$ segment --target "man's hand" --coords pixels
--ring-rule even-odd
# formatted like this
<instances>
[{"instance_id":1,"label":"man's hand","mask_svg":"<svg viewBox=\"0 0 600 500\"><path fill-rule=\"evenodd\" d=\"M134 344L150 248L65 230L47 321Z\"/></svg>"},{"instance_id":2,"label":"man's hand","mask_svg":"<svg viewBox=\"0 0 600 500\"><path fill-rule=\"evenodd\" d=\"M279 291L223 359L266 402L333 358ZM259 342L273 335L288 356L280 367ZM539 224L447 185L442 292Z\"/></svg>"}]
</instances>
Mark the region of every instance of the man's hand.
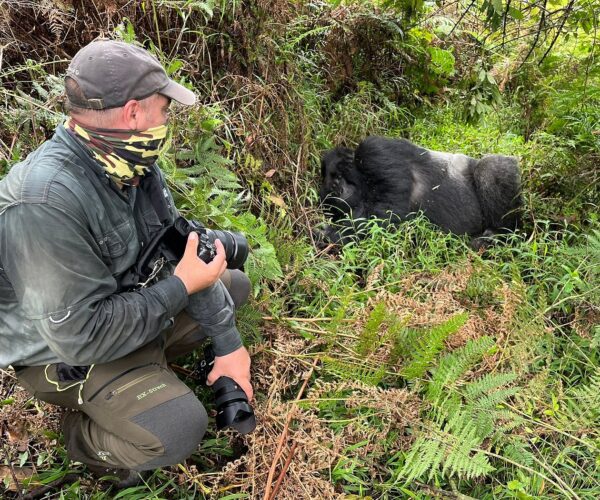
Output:
<instances>
[{"instance_id":1,"label":"man's hand","mask_svg":"<svg viewBox=\"0 0 600 500\"><path fill-rule=\"evenodd\" d=\"M250 380L250 357L247 349L243 346L231 353L224 356L215 356L213 368L207 378L207 385L212 385L216 380L222 376L226 376L233 379L244 390L250 402L253 397L253 389Z\"/></svg>"},{"instance_id":2,"label":"man's hand","mask_svg":"<svg viewBox=\"0 0 600 500\"><path fill-rule=\"evenodd\" d=\"M225 259L225 250L219 239L215 240L215 244L217 253L214 259L208 264L201 260L197 255L198 241L198 234L193 231L189 234L184 254L175 269L174 275L181 279L189 295L209 287L215 283L221 276L227 267L227 263Z\"/></svg>"}]
</instances>

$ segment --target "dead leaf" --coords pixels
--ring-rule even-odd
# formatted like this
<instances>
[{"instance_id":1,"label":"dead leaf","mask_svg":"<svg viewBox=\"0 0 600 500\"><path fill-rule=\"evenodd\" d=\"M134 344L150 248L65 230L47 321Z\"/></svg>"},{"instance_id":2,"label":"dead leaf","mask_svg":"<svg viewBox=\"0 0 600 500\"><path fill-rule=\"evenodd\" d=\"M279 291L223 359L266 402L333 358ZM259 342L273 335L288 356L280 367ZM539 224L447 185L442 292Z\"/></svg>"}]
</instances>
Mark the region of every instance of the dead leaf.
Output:
<instances>
[{"instance_id":1,"label":"dead leaf","mask_svg":"<svg viewBox=\"0 0 600 500\"><path fill-rule=\"evenodd\" d=\"M11 466L0 465L0 484L5 485L5 479L8 478L9 480L7 490L12 491L17 491L17 485L15 484L14 477L18 481L20 486L23 481L32 477L34 473L33 469L29 467L13 467L11 472Z\"/></svg>"},{"instance_id":2,"label":"dead leaf","mask_svg":"<svg viewBox=\"0 0 600 500\"><path fill-rule=\"evenodd\" d=\"M244 141L246 146L250 146L255 142L256 138L256 134L254 133L253 133L246 137L245 141Z\"/></svg>"},{"instance_id":3,"label":"dead leaf","mask_svg":"<svg viewBox=\"0 0 600 500\"><path fill-rule=\"evenodd\" d=\"M286 206L284 201L281 197L273 195L269 195L269 197L270 201L274 203L276 205L282 208L286 208L284 207Z\"/></svg>"},{"instance_id":4,"label":"dead leaf","mask_svg":"<svg viewBox=\"0 0 600 500\"><path fill-rule=\"evenodd\" d=\"M26 426L26 421L22 420L23 421L15 421L9 422L6 431L8 443L15 444L18 446L19 451L26 451L29 440L29 435Z\"/></svg>"},{"instance_id":5,"label":"dead leaf","mask_svg":"<svg viewBox=\"0 0 600 500\"><path fill-rule=\"evenodd\" d=\"M270 178L276 173L276 169L271 169L265 173L265 177Z\"/></svg>"}]
</instances>

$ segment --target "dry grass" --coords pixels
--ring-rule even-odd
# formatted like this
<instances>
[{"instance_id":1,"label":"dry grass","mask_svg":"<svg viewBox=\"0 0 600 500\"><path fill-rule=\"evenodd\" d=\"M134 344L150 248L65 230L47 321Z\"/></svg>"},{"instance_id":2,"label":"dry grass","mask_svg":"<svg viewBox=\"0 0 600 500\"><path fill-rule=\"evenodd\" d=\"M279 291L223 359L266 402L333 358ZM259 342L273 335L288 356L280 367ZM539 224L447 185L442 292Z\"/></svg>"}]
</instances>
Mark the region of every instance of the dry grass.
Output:
<instances>
[{"instance_id":1,"label":"dry grass","mask_svg":"<svg viewBox=\"0 0 600 500\"><path fill-rule=\"evenodd\" d=\"M57 445L59 428L59 421L62 410L56 406L32 399L27 392L18 385L13 371L0 370L0 454L5 457L9 465L0 467L0 486L6 477L12 485L10 489L17 487L14 483L15 478L20 481L44 469L45 466L37 467L37 458L41 455L52 455ZM27 461L31 466L24 468L18 467L19 457L26 453L31 457Z\"/></svg>"},{"instance_id":2,"label":"dry grass","mask_svg":"<svg viewBox=\"0 0 600 500\"><path fill-rule=\"evenodd\" d=\"M276 449L290 412L294 414L280 457L276 464L276 479L295 444L295 450L277 498L338 498L341 494L335 490L330 480L331 472L339 460L348 456L347 448L366 440L367 444L357 449L357 457L382 456L386 440L392 431L398 431L399 437L395 444L397 449L407 449L412 439L403 432L417 421L421 402L406 390L393 388L385 390L358 382L344 381L323 382L320 378L309 382L309 389L299 401L284 398L286 394L294 393L310 372L309 352L314 346L287 330L277 329L273 346L255 360L253 378L259 397L256 406L258 425L256 431L244 438L248 451L243 457L225 466L220 474L198 474L197 479L209 485L216 496L235 483L237 491L248 492L252 498L260 498L266 488L268 473L274 459ZM365 418L353 417L340 429L332 431L331 422L319 412L319 404L327 401L337 397L349 413L367 408L377 417L379 427L368 426ZM381 473L373 462L370 473L375 476Z\"/></svg>"},{"instance_id":3,"label":"dry grass","mask_svg":"<svg viewBox=\"0 0 600 500\"><path fill-rule=\"evenodd\" d=\"M426 404L407 389L392 387L385 389L360 382L332 377L318 365L314 373L311 369L315 357L320 358L328 345L327 358L357 362L358 356L352 349L352 335L358 338L375 304L385 302L388 311L405 320L406 326L418 328L433 327L468 309L472 310L469 320L446 341L448 351L464 345L467 340L491 335L501 344L510 338L521 299L516 292L501 283L494 291L492 304L475 307L465 301L466 290L475 270L471 264L460 268L449 268L436 275L417 273L407 276L401 283L401 292L395 294L382 290L358 311L351 322L344 323L348 328L341 344L326 342L331 336L323 330L323 336L311 341L304 339L295 331L279 325L266 324L266 338L273 339L270 343L254 347L253 380L257 397L255 408L258 424L255 432L242 438L230 432L229 443L239 448L241 438L246 452L238 459L228 463L218 472L200 471L194 466L169 471L182 484L200 484L216 498L226 492L244 492L259 499L266 489L269 470L272 466L278 445L288 420L290 424L275 466L274 481L279 477L292 448L294 452L276 498L335 498L341 496L331 481L332 471L341 459L351 456L362 461L372 478L385 474L377 457L389 456L389 450L408 450L412 442L410 429L418 425ZM57 441L45 438L44 429L56 429L60 409L43 403L31 404L26 393L20 389L11 373L2 371L2 400L12 396L14 402L0 408L3 434L13 461L26 446L33 457L44 451L51 452ZM388 363L391 350L383 324L378 347L363 362L375 367ZM498 353L485 360L478 372L494 370L501 360ZM326 410L329 404L337 404L335 415L346 415L343 425L332 421ZM298 389L309 376L308 385L300 400L296 400ZM348 447L365 442L349 453ZM319 328L320 322L310 322L311 327Z\"/></svg>"}]
</instances>

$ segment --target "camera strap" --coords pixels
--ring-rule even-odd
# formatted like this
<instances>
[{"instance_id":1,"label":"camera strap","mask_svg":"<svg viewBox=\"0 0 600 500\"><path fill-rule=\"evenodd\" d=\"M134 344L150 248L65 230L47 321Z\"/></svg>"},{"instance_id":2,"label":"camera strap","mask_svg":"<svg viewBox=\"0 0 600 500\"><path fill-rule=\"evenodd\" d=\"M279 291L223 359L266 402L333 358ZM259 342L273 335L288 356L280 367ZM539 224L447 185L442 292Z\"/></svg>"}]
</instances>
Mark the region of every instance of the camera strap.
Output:
<instances>
[{"instance_id":1,"label":"camera strap","mask_svg":"<svg viewBox=\"0 0 600 500\"><path fill-rule=\"evenodd\" d=\"M144 177L140 184L139 189L143 190L146 196L150 201L161 223L165 226L170 225L173 221L173 211L168 191L165 185L161 182L157 172L149 171Z\"/></svg>"},{"instance_id":2,"label":"camera strap","mask_svg":"<svg viewBox=\"0 0 600 500\"><path fill-rule=\"evenodd\" d=\"M146 245L136 260L136 264L128 270L121 280L120 284L123 289L131 290L147 286L156 276L167 262L177 260L177 258L162 242L165 235L171 228L171 226L167 226L158 231Z\"/></svg>"},{"instance_id":3,"label":"camera strap","mask_svg":"<svg viewBox=\"0 0 600 500\"><path fill-rule=\"evenodd\" d=\"M166 233L172 226L174 213L167 188L160 178L160 173L151 169L143 177L138 188L150 202L158 218L163 226L145 245L141 250L134 265L127 271L120 281L120 288L127 290L132 290L147 286L155 278L167 261L177 260L175 256L169 254L168 248L161 244Z\"/></svg>"},{"instance_id":4,"label":"camera strap","mask_svg":"<svg viewBox=\"0 0 600 500\"><path fill-rule=\"evenodd\" d=\"M164 266L166 263L166 259L163 257L159 257L155 262L152 270L148 278L143 282L138 283L138 288L145 288L148 284L152 282Z\"/></svg>"}]
</instances>

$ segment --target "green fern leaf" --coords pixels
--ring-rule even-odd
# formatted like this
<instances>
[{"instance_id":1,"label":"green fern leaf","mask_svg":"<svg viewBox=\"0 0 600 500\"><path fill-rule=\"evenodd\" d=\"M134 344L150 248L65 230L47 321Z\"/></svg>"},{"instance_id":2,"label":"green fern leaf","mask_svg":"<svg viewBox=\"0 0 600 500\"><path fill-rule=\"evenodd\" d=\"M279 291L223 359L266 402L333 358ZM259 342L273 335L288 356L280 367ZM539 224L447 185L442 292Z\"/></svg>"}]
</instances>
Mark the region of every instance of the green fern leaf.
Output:
<instances>
[{"instance_id":1,"label":"green fern leaf","mask_svg":"<svg viewBox=\"0 0 600 500\"><path fill-rule=\"evenodd\" d=\"M435 402L439 401L447 388L453 384L467 371L473 367L475 363L482 359L485 354L490 353L496 343L489 337L484 336L478 339L471 340L463 347L447 355L441 359L437 368L434 372L433 377L428 386L428 398Z\"/></svg>"},{"instance_id":2,"label":"green fern leaf","mask_svg":"<svg viewBox=\"0 0 600 500\"><path fill-rule=\"evenodd\" d=\"M327 372L343 380L357 380L367 385L375 386L381 382L385 374L385 367L380 367L375 369L369 366L327 357L323 359L323 369Z\"/></svg>"},{"instance_id":3,"label":"green fern leaf","mask_svg":"<svg viewBox=\"0 0 600 500\"><path fill-rule=\"evenodd\" d=\"M417 339L413 347L413 351L412 358L406 366L401 371L402 376L410 380L423 377L425 373L432 365L435 358L444 347L444 341L452 334L459 330L466 322L468 318L467 312L454 316L442 324L432 328Z\"/></svg>"},{"instance_id":4,"label":"green fern leaf","mask_svg":"<svg viewBox=\"0 0 600 500\"><path fill-rule=\"evenodd\" d=\"M487 374L480 378L468 384L465 388L464 392L467 399L473 401L479 397L512 382L517 378L516 374L510 372L505 373L495 374Z\"/></svg>"},{"instance_id":5,"label":"green fern leaf","mask_svg":"<svg viewBox=\"0 0 600 500\"><path fill-rule=\"evenodd\" d=\"M379 330L386 318L386 304L382 302L375 305L369 316L363 329L358 338L356 349L356 353L364 357L376 350L376 348L380 346L379 337Z\"/></svg>"}]
</instances>

